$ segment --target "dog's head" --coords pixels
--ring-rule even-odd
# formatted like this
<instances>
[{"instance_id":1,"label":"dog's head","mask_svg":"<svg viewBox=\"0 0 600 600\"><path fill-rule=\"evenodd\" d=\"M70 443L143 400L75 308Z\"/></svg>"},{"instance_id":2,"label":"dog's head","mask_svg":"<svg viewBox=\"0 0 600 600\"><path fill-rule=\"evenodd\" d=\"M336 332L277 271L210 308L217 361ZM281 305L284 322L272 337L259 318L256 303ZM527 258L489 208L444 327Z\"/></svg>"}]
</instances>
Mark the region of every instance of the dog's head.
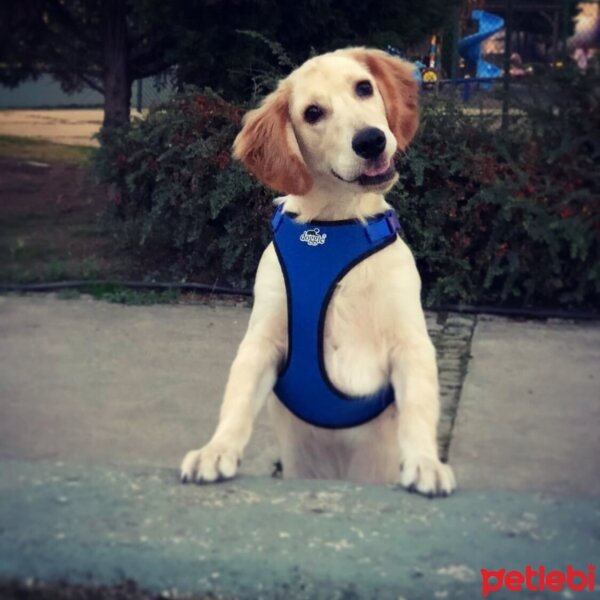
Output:
<instances>
[{"instance_id":1,"label":"dog's head","mask_svg":"<svg viewBox=\"0 0 600 600\"><path fill-rule=\"evenodd\" d=\"M304 195L311 189L315 180L350 187L355 191L387 191L397 179L393 158L396 151L405 149L414 135L418 125L417 86L412 65L382 51L357 48L350 48L312 58L289 75L260 105L245 116L244 124L234 143L234 155L260 180L271 188L287 194Z\"/></svg>"}]
</instances>

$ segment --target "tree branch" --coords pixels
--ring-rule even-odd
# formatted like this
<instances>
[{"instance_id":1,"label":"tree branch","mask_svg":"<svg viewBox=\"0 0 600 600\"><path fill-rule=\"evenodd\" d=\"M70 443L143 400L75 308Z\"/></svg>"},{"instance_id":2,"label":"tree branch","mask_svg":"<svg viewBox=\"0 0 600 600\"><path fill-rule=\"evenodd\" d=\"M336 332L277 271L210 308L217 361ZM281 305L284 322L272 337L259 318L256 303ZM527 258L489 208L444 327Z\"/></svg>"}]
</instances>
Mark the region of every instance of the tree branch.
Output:
<instances>
[{"instance_id":1,"label":"tree branch","mask_svg":"<svg viewBox=\"0 0 600 600\"><path fill-rule=\"evenodd\" d=\"M166 38L162 38L156 43L150 46L146 44L139 46L130 48L130 61L132 65L143 64L150 62L163 57L164 53L165 43L164 44Z\"/></svg>"},{"instance_id":2,"label":"tree branch","mask_svg":"<svg viewBox=\"0 0 600 600\"><path fill-rule=\"evenodd\" d=\"M132 79L138 79L158 74L172 66L174 62L165 60L158 60L152 63L138 66L136 65L130 65L130 73Z\"/></svg>"},{"instance_id":3,"label":"tree branch","mask_svg":"<svg viewBox=\"0 0 600 600\"><path fill-rule=\"evenodd\" d=\"M102 85L87 75L79 72L78 76L87 86L104 95L104 89Z\"/></svg>"}]
</instances>

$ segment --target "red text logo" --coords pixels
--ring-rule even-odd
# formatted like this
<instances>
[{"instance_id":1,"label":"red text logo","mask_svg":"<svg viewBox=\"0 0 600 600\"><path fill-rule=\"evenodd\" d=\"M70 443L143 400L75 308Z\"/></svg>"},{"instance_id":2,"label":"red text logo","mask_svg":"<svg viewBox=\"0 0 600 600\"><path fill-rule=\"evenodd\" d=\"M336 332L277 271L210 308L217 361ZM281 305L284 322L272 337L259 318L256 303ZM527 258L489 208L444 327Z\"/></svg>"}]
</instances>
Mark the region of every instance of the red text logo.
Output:
<instances>
[{"instance_id":1,"label":"red text logo","mask_svg":"<svg viewBox=\"0 0 600 600\"><path fill-rule=\"evenodd\" d=\"M566 587L573 591L595 591L595 566L591 565L585 570L576 570L571 565L567 566L566 572L556 570L546 571L545 566L539 566L537 571L527 564L524 572L513 570L509 572L505 569L493 570L481 569L482 583L482 594L485 599L490 593L498 591L503 588L516 592L525 589L532 591L562 591Z\"/></svg>"}]
</instances>

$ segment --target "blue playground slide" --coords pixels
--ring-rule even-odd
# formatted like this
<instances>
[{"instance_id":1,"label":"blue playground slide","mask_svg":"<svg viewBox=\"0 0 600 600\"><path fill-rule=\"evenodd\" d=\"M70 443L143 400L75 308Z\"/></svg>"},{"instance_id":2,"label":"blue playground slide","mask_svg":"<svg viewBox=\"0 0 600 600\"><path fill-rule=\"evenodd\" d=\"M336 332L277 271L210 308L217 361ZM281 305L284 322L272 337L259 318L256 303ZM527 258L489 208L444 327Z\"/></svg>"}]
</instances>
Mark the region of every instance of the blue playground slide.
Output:
<instances>
[{"instance_id":1,"label":"blue playground slide","mask_svg":"<svg viewBox=\"0 0 600 600\"><path fill-rule=\"evenodd\" d=\"M470 35L459 41L458 46L459 53L468 63L476 66L475 78L494 78L502 76L503 71L498 67L486 61L481 58L481 46L484 41L492 36L499 31L504 28L504 20L499 16L480 10L474 10L471 16L473 20L479 22L479 29L477 33Z\"/></svg>"}]
</instances>

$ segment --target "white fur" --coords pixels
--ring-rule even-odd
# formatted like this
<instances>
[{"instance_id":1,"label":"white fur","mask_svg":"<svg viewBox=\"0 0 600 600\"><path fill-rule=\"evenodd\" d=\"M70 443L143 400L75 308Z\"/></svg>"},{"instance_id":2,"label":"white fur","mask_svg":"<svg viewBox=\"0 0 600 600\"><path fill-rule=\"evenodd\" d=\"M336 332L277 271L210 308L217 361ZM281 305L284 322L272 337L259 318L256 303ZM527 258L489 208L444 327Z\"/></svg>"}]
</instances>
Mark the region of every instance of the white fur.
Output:
<instances>
[{"instance_id":1,"label":"white fur","mask_svg":"<svg viewBox=\"0 0 600 600\"><path fill-rule=\"evenodd\" d=\"M371 422L354 428L338 430L321 429L303 422L288 411L272 393L278 368L285 361L287 350L287 308L284 281L272 244L264 251L256 277L254 306L247 331L232 365L216 432L205 447L187 453L180 468L183 481L209 482L234 476L252 431L254 419L266 401L280 445L284 477L339 478L366 483L397 483L427 495L449 495L456 485L451 468L439 461L436 440L439 405L435 350L429 338L420 299L420 280L412 254L401 238L359 264L344 277L333 296L326 317L324 340L325 366L332 382L345 394L362 395L374 392L391 380L396 396L396 402ZM378 90L371 99L355 98L352 82L368 78L376 84L366 67L340 52L311 59L289 77L291 125L301 153L313 179L312 189L303 196L288 195L281 200L286 211L297 213L301 221L316 219L333 220L368 217L389 208L382 195L391 185L368 190L332 177L331 168L349 181L360 175L365 161L352 152L351 141L355 132L367 126L378 126L387 136L386 156L393 156L397 143L387 124L384 102ZM326 108L327 116L316 128L303 121L303 107L317 102Z\"/></svg>"}]
</instances>

